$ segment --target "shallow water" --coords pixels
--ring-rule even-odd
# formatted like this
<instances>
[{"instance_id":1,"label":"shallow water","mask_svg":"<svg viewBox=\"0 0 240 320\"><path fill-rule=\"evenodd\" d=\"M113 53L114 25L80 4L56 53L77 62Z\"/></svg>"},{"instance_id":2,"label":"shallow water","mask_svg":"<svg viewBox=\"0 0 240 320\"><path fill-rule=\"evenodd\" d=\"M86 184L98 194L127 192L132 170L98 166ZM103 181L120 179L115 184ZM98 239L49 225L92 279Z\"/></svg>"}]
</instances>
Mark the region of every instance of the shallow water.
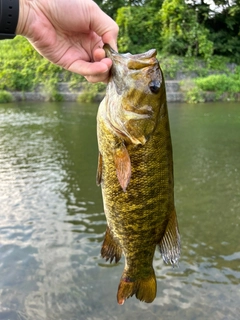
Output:
<instances>
[{"instance_id":1,"label":"shallow water","mask_svg":"<svg viewBox=\"0 0 240 320\"><path fill-rule=\"evenodd\" d=\"M175 180L175 196L182 241L182 252L179 269L164 265L158 251L154 259L158 288L157 299L151 304L141 303L133 297L127 300L122 307L116 303L116 293L124 261L110 265L101 258L99 253L106 225L100 190L95 183L97 161L96 120L97 106L71 103L21 103L0 105L0 319L60 320L157 319L237 319L240 311L240 239L240 107L239 103L217 103L197 105L170 104L169 108L174 154Z\"/></svg>"}]
</instances>

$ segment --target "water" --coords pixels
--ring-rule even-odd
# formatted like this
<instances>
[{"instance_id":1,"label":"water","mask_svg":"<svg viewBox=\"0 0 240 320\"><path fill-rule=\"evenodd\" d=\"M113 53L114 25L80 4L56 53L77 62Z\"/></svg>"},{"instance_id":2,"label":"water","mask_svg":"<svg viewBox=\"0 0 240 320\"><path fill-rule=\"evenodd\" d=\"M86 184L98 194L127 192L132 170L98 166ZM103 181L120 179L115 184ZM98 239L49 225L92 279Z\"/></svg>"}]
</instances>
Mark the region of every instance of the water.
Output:
<instances>
[{"instance_id":1,"label":"water","mask_svg":"<svg viewBox=\"0 0 240 320\"><path fill-rule=\"evenodd\" d=\"M123 266L123 260L117 265L110 265L101 258L99 253L106 225L102 206L101 193L95 182L97 161L96 120L97 106L71 103L23 103L0 105L0 320L14 319L45 320L70 320L181 319L199 320L204 319L237 319L240 311L240 226L240 103L191 105L169 104L174 154L176 204L182 240L182 252L179 269L164 265L158 252L154 259L158 288L157 299L151 304L141 303L133 297L127 300L123 307L116 303L116 293Z\"/></svg>"}]
</instances>

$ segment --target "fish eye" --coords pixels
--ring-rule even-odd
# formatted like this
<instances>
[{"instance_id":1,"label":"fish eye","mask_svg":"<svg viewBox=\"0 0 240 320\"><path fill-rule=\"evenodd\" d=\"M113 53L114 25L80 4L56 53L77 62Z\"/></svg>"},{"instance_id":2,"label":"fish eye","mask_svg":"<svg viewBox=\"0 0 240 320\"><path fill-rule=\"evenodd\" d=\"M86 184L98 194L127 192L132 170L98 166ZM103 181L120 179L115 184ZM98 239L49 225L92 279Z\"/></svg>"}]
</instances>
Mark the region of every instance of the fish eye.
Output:
<instances>
[{"instance_id":1,"label":"fish eye","mask_svg":"<svg viewBox=\"0 0 240 320\"><path fill-rule=\"evenodd\" d=\"M151 91L151 92L155 94L159 92L161 86L160 81L154 80L149 83L149 87Z\"/></svg>"}]
</instances>

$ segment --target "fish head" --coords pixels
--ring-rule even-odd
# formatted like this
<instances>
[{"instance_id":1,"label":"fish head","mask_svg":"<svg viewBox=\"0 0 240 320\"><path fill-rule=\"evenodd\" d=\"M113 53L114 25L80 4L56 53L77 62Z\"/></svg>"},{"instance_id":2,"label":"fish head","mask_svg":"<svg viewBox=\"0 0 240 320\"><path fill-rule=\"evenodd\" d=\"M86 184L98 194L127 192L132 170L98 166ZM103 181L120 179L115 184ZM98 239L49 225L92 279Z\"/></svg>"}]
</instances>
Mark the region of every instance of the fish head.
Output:
<instances>
[{"instance_id":1,"label":"fish head","mask_svg":"<svg viewBox=\"0 0 240 320\"><path fill-rule=\"evenodd\" d=\"M163 75L156 57L157 51L153 49L141 54L137 54L133 55L129 53L124 54L120 54L112 49L108 44L104 44L104 49L108 58L112 59L112 63L111 74L107 89L106 98L108 121L117 134L126 140L138 145L146 143L156 127L159 120L160 108L166 101L166 95Z\"/></svg>"}]
</instances>

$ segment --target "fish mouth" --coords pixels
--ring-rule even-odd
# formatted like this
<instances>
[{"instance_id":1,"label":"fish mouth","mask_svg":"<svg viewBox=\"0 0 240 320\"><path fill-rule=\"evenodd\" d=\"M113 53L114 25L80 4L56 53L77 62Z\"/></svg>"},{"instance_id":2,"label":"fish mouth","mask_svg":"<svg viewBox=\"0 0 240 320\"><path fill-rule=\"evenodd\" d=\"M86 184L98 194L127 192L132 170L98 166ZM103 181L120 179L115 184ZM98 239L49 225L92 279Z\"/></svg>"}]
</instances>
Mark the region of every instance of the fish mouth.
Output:
<instances>
[{"instance_id":1,"label":"fish mouth","mask_svg":"<svg viewBox=\"0 0 240 320\"><path fill-rule=\"evenodd\" d=\"M128 81L128 75L131 74L134 78L134 73L146 68L155 66L158 62L156 58L157 53L156 49L151 49L146 52L138 54L134 54L128 53L121 54L116 51L108 44L104 44L103 48L108 59L109 57L112 61L111 76L117 92L119 96L130 87L132 81Z\"/></svg>"},{"instance_id":2,"label":"fish mouth","mask_svg":"<svg viewBox=\"0 0 240 320\"><path fill-rule=\"evenodd\" d=\"M107 58L109 58L116 63L118 62L123 63L125 57L123 56L125 55L120 54L116 51L108 44L104 44L103 48L105 52Z\"/></svg>"},{"instance_id":3,"label":"fish mouth","mask_svg":"<svg viewBox=\"0 0 240 320\"><path fill-rule=\"evenodd\" d=\"M126 66L127 64L128 69L135 69L137 70L146 67L151 66L157 63L156 58L157 53L156 49L151 49L146 52L138 54L124 53L126 54L120 54L116 51L108 44L104 44L103 48L107 57L115 61L119 61L123 62L125 60Z\"/></svg>"},{"instance_id":4,"label":"fish mouth","mask_svg":"<svg viewBox=\"0 0 240 320\"><path fill-rule=\"evenodd\" d=\"M107 57L110 57L115 54L119 55L119 53L112 48L109 44L104 44L103 48Z\"/></svg>"}]
</instances>

